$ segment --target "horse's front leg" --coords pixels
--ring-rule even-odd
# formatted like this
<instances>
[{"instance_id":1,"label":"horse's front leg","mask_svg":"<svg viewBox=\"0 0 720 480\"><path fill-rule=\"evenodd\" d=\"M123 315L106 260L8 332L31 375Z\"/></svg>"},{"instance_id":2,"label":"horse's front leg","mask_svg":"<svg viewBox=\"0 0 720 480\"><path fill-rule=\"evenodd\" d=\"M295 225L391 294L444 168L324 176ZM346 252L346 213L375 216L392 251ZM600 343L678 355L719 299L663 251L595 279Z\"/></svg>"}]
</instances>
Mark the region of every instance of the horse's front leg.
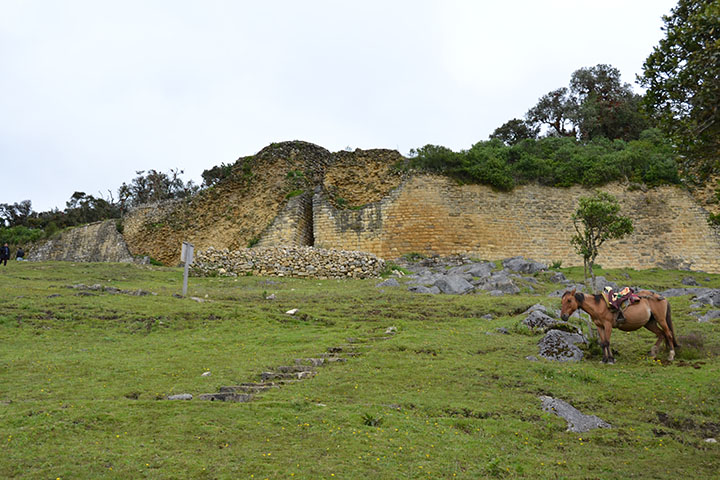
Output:
<instances>
[{"instance_id":1,"label":"horse's front leg","mask_svg":"<svg viewBox=\"0 0 720 480\"><path fill-rule=\"evenodd\" d=\"M602 362L605 363L614 364L615 362L610 346L610 338L612 327L611 322L605 322L600 326L598 326L598 331L600 339L600 345L603 350L603 358Z\"/></svg>"}]
</instances>

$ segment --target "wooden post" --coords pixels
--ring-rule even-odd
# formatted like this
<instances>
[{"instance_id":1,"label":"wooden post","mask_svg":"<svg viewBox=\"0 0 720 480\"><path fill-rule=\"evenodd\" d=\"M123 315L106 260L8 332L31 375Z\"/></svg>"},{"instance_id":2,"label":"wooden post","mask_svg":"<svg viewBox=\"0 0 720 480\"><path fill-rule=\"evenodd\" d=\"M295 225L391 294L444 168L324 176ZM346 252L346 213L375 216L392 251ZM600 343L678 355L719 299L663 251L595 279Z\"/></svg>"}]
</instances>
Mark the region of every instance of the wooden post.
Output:
<instances>
[{"instance_id":1,"label":"wooden post","mask_svg":"<svg viewBox=\"0 0 720 480\"><path fill-rule=\"evenodd\" d=\"M183 242L181 252L181 261L184 262L183 293L182 291L183 296L187 296L188 280L189 270L189 266L193 261L194 245L188 242Z\"/></svg>"}]
</instances>

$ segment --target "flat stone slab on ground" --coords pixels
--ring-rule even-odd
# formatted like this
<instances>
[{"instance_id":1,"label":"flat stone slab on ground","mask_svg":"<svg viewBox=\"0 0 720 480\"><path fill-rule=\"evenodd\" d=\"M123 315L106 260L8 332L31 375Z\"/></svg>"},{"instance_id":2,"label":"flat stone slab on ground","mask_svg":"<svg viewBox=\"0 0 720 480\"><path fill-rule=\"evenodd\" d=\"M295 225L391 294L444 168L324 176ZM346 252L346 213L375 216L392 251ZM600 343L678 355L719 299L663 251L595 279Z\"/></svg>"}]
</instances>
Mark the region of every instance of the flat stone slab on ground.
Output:
<instances>
[{"instance_id":1,"label":"flat stone slab on ground","mask_svg":"<svg viewBox=\"0 0 720 480\"><path fill-rule=\"evenodd\" d=\"M562 400L553 398L548 396L540 396L542 403L543 410L557 415L565 419L568 423L567 431L582 433L598 428L612 428L612 425L594 415L585 415L568 403Z\"/></svg>"}]
</instances>

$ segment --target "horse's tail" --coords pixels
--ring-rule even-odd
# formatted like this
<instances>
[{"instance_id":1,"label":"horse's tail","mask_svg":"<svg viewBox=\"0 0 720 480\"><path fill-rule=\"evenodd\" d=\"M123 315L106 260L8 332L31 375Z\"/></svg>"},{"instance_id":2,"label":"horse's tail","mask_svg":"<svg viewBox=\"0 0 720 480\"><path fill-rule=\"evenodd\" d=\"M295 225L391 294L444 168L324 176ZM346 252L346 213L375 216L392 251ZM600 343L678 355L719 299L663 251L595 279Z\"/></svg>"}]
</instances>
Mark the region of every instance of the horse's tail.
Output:
<instances>
[{"instance_id":1,"label":"horse's tail","mask_svg":"<svg viewBox=\"0 0 720 480\"><path fill-rule=\"evenodd\" d=\"M666 315L666 321L669 328L672 334L674 347L679 348L680 346L677 341L677 337L674 328L671 317L671 307L670 302L666 300L667 304Z\"/></svg>"}]
</instances>

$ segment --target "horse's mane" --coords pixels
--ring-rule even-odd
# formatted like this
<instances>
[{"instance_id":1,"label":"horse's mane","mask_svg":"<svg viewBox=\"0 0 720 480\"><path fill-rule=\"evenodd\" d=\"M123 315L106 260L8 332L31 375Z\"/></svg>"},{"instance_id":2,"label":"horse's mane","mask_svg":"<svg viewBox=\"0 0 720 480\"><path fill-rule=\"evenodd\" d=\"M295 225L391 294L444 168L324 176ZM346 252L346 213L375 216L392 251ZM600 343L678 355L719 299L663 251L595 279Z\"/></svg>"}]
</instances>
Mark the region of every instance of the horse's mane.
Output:
<instances>
[{"instance_id":1,"label":"horse's mane","mask_svg":"<svg viewBox=\"0 0 720 480\"><path fill-rule=\"evenodd\" d=\"M575 292L574 296L579 305L582 305L584 301L586 296L584 293L580 292ZM603 299L602 294L593 294L592 296L596 303L601 301ZM562 299L563 298L568 295L572 294L572 292L571 291L567 291L562 295Z\"/></svg>"}]
</instances>

